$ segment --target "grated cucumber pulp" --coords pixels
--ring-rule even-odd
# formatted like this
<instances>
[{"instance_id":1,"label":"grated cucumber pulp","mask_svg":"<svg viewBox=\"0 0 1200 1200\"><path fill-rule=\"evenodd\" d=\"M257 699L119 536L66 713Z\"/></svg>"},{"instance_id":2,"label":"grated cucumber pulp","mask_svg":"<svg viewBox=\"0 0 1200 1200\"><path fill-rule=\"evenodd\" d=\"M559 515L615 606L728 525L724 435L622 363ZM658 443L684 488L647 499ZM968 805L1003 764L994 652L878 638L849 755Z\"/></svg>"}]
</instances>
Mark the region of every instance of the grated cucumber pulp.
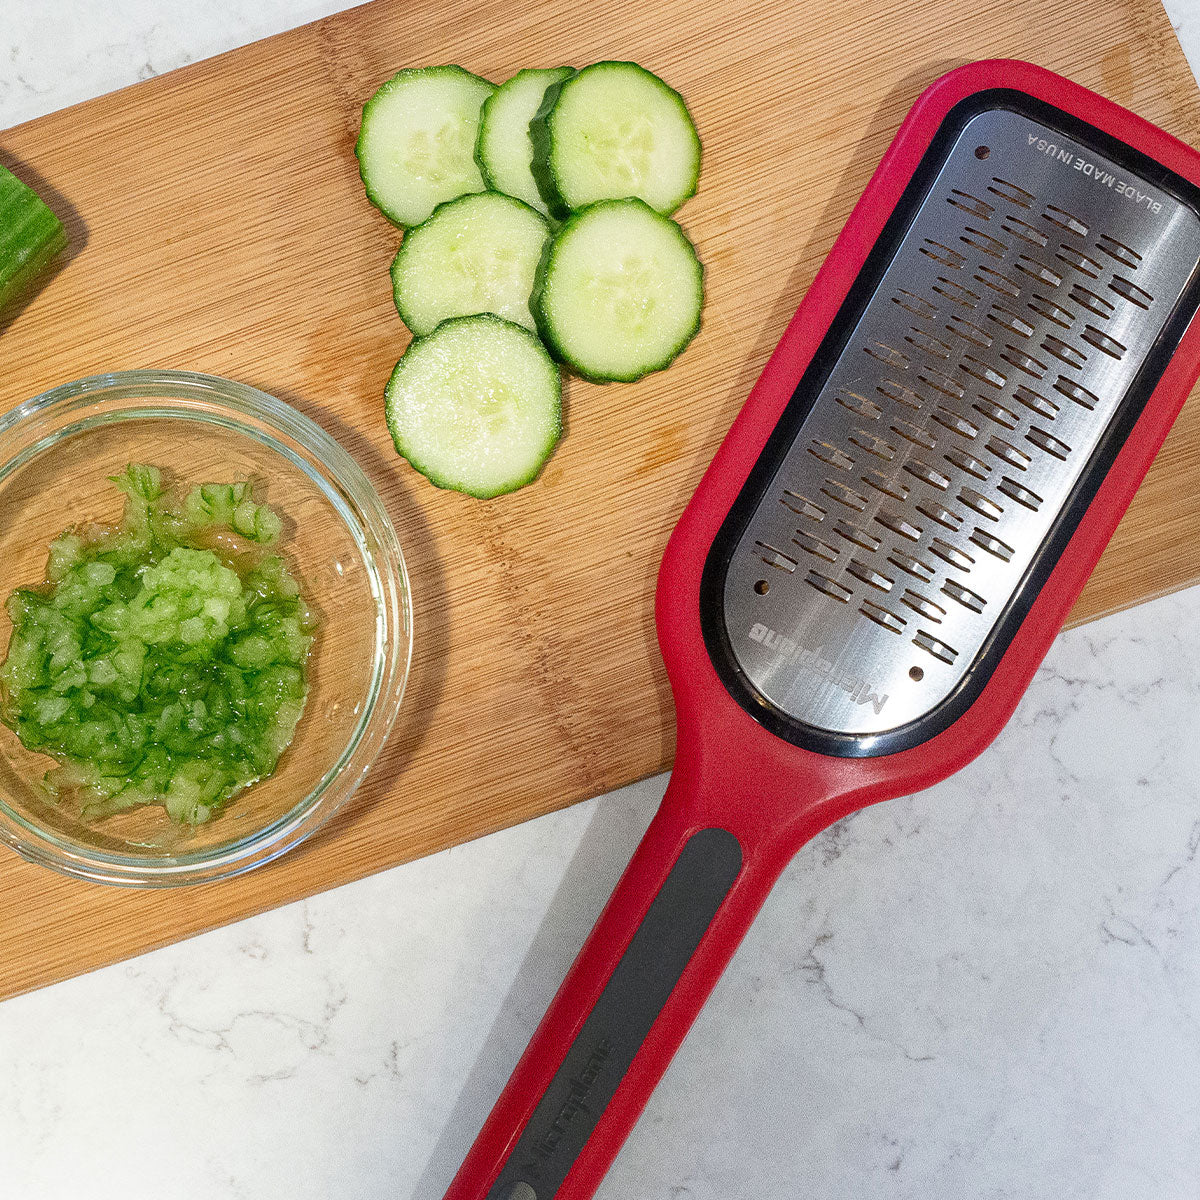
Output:
<instances>
[{"instance_id":1,"label":"grated cucumber pulp","mask_svg":"<svg viewBox=\"0 0 1200 1200\"><path fill-rule=\"evenodd\" d=\"M271 775L295 731L307 698L307 663L316 623L294 577L271 547L279 541L283 523L272 509L254 501L250 483L198 485L180 499L171 494L157 468L135 464L111 481L125 494L125 512L119 526L66 531L50 545L46 581L14 591L6 603L13 630L0 674L0 718L29 750L52 756L57 762L44 781L59 801L77 804L85 820L144 805L161 805L175 823L198 825L213 819L241 790Z\"/></svg>"}]
</instances>

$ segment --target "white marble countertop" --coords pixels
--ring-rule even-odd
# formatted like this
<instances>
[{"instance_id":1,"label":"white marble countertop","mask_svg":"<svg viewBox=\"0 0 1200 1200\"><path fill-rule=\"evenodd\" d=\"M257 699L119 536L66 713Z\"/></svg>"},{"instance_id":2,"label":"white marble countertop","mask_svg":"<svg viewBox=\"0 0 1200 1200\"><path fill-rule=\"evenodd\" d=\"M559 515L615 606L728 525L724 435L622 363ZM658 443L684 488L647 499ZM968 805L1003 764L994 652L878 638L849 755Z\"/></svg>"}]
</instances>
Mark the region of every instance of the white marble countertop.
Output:
<instances>
[{"instance_id":1,"label":"white marble countertop","mask_svg":"<svg viewBox=\"0 0 1200 1200\"><path fill-rule=\"evenodd\" d=\"M924 794L871 809L827 831L788 869L599 1193L608 1200L906 1199L1195 1200L1200 1190L1200 588L1063 635L997 745L960 775ZM0 1197L28 1200L313 1200L440 1196L642 831L665 784L661 778L111 968L0 1004ZM348 6L332 0L6 0L0 15L0 128ZM1192 64L1200 64L1200 0L1167 0Z\"/></svg>"}]
</instances>

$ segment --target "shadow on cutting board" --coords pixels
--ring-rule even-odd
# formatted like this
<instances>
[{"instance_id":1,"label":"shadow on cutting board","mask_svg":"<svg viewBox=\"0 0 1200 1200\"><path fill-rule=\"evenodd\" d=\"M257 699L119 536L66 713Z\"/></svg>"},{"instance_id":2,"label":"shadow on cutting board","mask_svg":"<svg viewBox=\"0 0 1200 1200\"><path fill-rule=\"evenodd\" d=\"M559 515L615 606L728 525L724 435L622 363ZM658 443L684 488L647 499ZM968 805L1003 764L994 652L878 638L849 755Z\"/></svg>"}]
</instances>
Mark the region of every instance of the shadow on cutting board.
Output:
<instances>
[{"instance_id":1,"label":"shadow on cutting board","mask_svg":"<svg viewBox=\"0 0 1200 1200\"><path fill-rule=\"evenodd\" d=\"M435 715L445 688L448 636L445 572L434 547L434 540L419 506L411 501L404 486L396 484L395 462L380 452L365 434L307 397L249 380L310 418L338 442L356 462L380 496L397 531L409 575L411 615L416 633L409 677L397 722L364 784L349 803L289 856L296 858L322 852L327 842L356 824L377 801L393 792L404 767L417 753Z\"/></svg>"},{"instance_id":2,"label":"shadow on cutting board","mask_svg":"<svg viewBox=\"0 0 1200 1200\"><path fill-rule=\"evenodd\" d=\"M78 209L46 179L27 163L0 147L0 164L38 194L63 224L67 239L66 248L54 261L45 274L39 277L30 290L17 298L10 304L0 308L0 336L13 323L39 293L56 278L85 248L88 240L88 229Z\"/></svg>"},{"instance_id":3,"label":"shadow on cutting board","mask_svg":"<svg viewBox=\"0 0 1200 1200\"><path fill-rule=\"evenodd\" d=\"M666 787L665 775L628 786L603 798L583 837L444 1126L413 1195L413 1200L440 1200L476 1136L645 831ZM762 336L737 372L731 396L703 444L708 457L724 436L832 244L828 230L841 228L913 101L935 79L959 62L929 64L894 87L874 113L826 206L771 312ZM648 614L647 640L656 644L653 597L657 568L646 572L650 594L642 609ZM697 481L709 463L706 456L691 474ZM691 495L679 499L680 513Z\"/></svg>"}]
</instances>

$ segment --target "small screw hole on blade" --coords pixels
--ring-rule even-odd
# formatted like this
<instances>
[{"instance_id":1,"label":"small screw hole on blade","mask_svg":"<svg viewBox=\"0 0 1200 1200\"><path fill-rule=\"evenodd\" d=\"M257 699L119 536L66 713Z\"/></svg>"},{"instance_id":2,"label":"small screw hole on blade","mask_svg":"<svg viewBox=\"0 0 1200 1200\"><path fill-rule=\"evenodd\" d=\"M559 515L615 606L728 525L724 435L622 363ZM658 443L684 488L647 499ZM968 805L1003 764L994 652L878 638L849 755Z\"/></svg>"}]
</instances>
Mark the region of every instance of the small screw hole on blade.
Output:
<instances>
[{"instance_id":1,"label":"small screw hole on blade","mask_svg":"<svg viewBox=\"0 0 1200 1200\"><path fill-rule=\"evenodd\" d=\"M986 145L980 145L975 148L974 154L977 159L984 160L990 156L990 148Z\"/></svg>"},{"instance_id":2,"label":"small screw hole on blade","mask_svg":"<svg viewBox=\"0 0 1200 1200\"><path fill-rule=\"evenodd\" d=\"M924 672L922 668L918 666L913 666L909 671L909 677L915 682L920 682L924 677Z\"/></svg>"},{"instance_id":3,"label":"small screw hole on blade","mask_svg":"<svg viewBox=\"0 0 1200 1200\"><path fill-rule=\"evenodd\" d=\"M754 585L754 591L760 595L764 595L768 593L770 589L770 585L768 581L764 579L759 579Z\"/></svg>"},{"instance_id":4,"label":"small screw hole on blade","mask_svg":"<svg viewBox=\"0 0 1200 1200\"><path fill-rule=\"evenodd\" d=\"M506 1193L505 1200L538 1200L537 1194L534 1188L528 1183L524 1181L519 1181Z\"/></svg>"}]
</instances>

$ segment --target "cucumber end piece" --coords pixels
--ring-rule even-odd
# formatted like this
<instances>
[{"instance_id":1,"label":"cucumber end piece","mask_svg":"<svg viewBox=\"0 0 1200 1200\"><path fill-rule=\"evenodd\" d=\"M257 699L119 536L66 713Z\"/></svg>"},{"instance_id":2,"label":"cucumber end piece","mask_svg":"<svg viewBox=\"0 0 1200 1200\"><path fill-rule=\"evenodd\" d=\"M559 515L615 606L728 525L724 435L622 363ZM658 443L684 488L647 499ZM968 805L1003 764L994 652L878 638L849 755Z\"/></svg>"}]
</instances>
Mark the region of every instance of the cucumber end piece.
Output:
<instances>
[{"instance_id":1,"label":"cucumber end piece","mask_svg":"<svg viewBox=\"0 0 1200 1200\"><path fill-rule=\"evenodd\" d=\"M35 191L6 169L0 166L0 312L8 314L11 305L26 298L39 280L49 271L55 259L66 249L68 240L64 226L56 215Z\"/></svg>"}]
</instances>

